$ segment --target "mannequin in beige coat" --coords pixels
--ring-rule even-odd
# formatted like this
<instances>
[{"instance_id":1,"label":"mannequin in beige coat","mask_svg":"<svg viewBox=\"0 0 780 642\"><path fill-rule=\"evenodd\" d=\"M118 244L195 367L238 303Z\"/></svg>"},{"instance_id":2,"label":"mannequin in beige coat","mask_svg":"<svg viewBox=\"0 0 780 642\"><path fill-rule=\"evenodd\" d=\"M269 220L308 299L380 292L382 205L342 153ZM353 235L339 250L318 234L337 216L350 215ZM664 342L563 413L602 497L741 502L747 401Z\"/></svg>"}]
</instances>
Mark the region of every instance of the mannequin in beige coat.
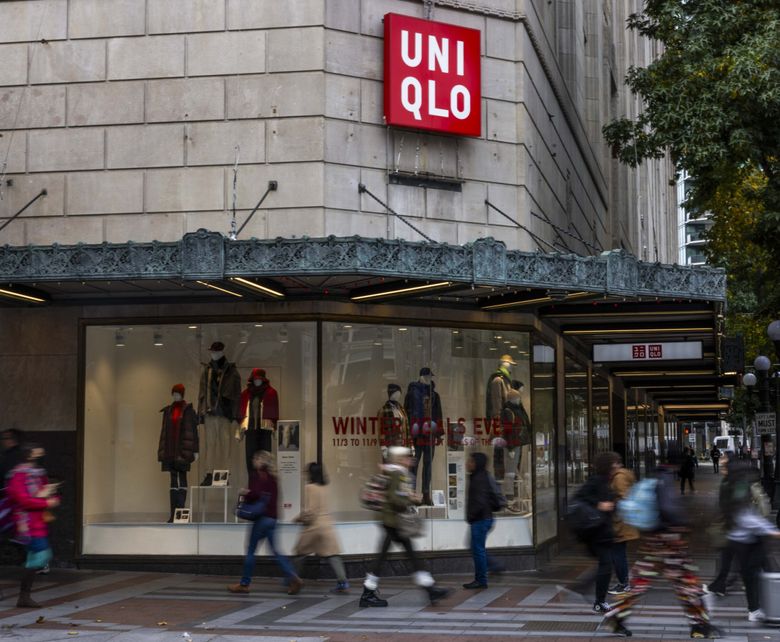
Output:
<instances>
[{"instance_id":1,"label":"mannequin in beige coat","mask_svg":"<svg viewBox=\"0 0 780 642\"><path fill-rule=\"evenodd\" d=\"M306 556L313 555L327 559L337 577L337 585L333 592L346 593L349 587L343 562L340 557L341 549L328 508L326 481L322 465L313 462L308 465L309 480L304 489L304 509L295 521L304 525L293 550L294 561L297 571L302 566Z\"/></svg>"}]
</instances>

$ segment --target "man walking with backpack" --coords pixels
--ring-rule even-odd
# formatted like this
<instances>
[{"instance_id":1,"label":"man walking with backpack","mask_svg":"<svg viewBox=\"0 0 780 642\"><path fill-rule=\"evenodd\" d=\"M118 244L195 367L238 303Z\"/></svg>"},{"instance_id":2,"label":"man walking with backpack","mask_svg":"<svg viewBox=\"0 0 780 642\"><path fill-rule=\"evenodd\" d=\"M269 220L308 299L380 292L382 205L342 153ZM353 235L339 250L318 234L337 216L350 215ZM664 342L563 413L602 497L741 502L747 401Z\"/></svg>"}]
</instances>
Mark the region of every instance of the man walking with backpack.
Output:
<instances>
[{"instance_id":1,"label":"man walking with backpack","mask_svg":"<svg viewBox=\"0 0 780 642\"><path fill-rule=\"evenodd\" d=\"M462 585L465 589L482 589L488 587L487 576L489 561L486 549L486 538L493 525L493 512L500 510L506 505L506 501L498 489L498 485L487 470L487 458L485 454L480 452L474 452L467 461L467 469L470 474L468 482L466 510L466 519L470 526L471 548L475 569L475 579L471 582Z\"/></svg>"},{"instance_id":2,"label":"man walking with backpack","mask_svg":"<svg viewBox=\"0 0 780 642\"><path fill-rule=\"evenodd\" d=\"M673 467L659 466L660 473L656 479L646 479L637 484L618 508L624 521L644 532L640 540L639 558L631 570L632 583L631 590L619 599L606 614L605 623L613 633L629 638L633 633L627 628L628 618L634 605L649 588L654 577L662 576L672 583L676 594L691 624L690 638L718 638L718 630L711 624L703 599L703 592L695 567L689 557L685 511L674 490Z\"/></svg>"}]
</instances>

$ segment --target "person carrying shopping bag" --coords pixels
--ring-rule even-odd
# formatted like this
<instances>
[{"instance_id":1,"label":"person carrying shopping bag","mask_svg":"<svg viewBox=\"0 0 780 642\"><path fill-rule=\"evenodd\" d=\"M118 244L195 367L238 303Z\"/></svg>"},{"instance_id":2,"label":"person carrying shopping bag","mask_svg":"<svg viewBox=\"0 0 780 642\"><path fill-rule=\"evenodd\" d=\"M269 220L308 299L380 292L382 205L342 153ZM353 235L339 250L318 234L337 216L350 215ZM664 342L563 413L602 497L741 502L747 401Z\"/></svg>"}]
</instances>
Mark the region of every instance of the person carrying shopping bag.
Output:
<instances>
[{"instance_id":1,"label":"person carrying shopping bag","mask_svg":"<svg viewBox=\"0 0 780 642\"><path fill-rule=\"evenodd\" d=\"M253 507L245 517L252 520L248 535L248 544L243 569L243 574L239 583L226 587L229 592L237 594L249 594L254 569L256 548L266 538L276 562L283 572L288 589L288 594L293 595L298 593L303 585L288 558L278 551L275 533L278 505L278 484L271 467L272 459L268 451L257 451L253 456L252 461L254 469L249 478L249 488L240 490L244 505ZM239 509L238 516L243 516Z\"/></svg>"}]
</instances>

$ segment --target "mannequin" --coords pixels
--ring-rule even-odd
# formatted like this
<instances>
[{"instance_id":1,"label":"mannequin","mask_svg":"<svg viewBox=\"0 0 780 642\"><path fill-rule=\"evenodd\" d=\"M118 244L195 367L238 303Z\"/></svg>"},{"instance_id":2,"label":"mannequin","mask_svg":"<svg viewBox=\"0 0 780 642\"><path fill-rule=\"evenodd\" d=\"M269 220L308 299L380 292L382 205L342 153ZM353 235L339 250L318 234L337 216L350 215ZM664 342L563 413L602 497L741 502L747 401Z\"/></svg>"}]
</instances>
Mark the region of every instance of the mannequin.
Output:
<instances>
[{"instance_id":1,"label":"mannequin","mask_svg":"<svg viewBox=\"0 0 780 642\"><path fill-rule=\"evenodd\" d=\"M203 365L200 382L198 413L204 448L203 457L203 468L206 472L206 477L200 485L210 485L211 478L210 474L214 469L229 468L228 462L234 461L233 453L237 450L231 437L238 428L238 421L241 397L241 379L235 364L228 362L224 354L224 343L217 341L211 344L209 351L210 361Z\"/></svg>"},{"instance_id":2,"label":"mannequin","mask_svg":"<svg viewBox=\"0 0 780 642\"><path fill-rule=\"evenodd\" d=\"M273 444L273 437L279 417L279 404L277 391L272 387L264 369L254 368L248 380L247 386L241 395L241 401L239 418L241 425L241 432L245 439L245 448L247 472L249 475L253 470L252 461L254 453L260 450L272 452Z\"/></svg>"},{"instance_id":3,"label":"mannequin","mask_svg":"<svg viewBox=\"0 0 780 642\"><path fill-rule=\"evenodd\" d=\"M512 381L513 388L508 391L507 400L504 404L501 414L501 424L503 432L503 437L510 457L518 459L514 468L515 475L519 471L522 457L522 447L530 444L530 427L527 413L522 403L521 391L524 385L518 381ZM505 476L504 461L504 448L496 446L494 450L494 468L496 477L500 479ZM519 384L516 389L513 384Z\"/></svg>"},{"instance_id":4,"label":"mannequin","mask_svg":"<svg viewBox=\"0 0 780 642\"><path fill-rule=\"evenodd\" d=\"M424 367L419 372L419 380L409 384L404 402L404 406L409 422L414 451L415 462L411 471L416 478L421 464L423 468L422 477L422 504L427 505L432 505L430 490L431 484L432 462L436 443L443 432L443 416L440 398L439 394L435 391L434 375L429 367Z\"/></svg>"},{"instance_id":5,"label":"mannequin","mask_svg":"<svg viewBox=\"0 0 780 642\"><path fill-rule=\"evenodd\" d=\"M183 384L175 384L171 391L173 399L171 404L162 409L162 425L158 449L158 460L161 464L162 471L170 473L170 516L167 523L173 523L175 509L185 507L188 486L187 475L191 464L197 457L199 449L199 442L197 428L197 417L192 405L184 400L185 388Z\"/></svg>"},{"instance_id":6,"label":"mannequin","mask_svg":"<svg viewBox=\"0 0 780 642\"><path fill-rule=\"evenodd\" d=\"M500 357L498 369L490 375L487 385L486 398L486 417L490 419L492 423L491 429L495 431L501 424L503 410L508 398L509 393L512 389L511 381L511 367L517 365L510 355L506 354ZM504 479L504 455L505 451L503 446L494 445L493 459L494 467L494 476L499 483Z\"/></svg>"},{"instance_id":7,"label":"mannequin","mask_svg":"<svg viewBox=\"0 0 780 642\"><path fill-rule=\"evenodd\" d=\"M378 413L379 427L379 442L383 452L383 458L388 447L399 445L408 445L410 441L409 434L409 424L407 414L400 402L402 389L396 383L387 385L387 400Z\"/></svg>"}]
</instances>

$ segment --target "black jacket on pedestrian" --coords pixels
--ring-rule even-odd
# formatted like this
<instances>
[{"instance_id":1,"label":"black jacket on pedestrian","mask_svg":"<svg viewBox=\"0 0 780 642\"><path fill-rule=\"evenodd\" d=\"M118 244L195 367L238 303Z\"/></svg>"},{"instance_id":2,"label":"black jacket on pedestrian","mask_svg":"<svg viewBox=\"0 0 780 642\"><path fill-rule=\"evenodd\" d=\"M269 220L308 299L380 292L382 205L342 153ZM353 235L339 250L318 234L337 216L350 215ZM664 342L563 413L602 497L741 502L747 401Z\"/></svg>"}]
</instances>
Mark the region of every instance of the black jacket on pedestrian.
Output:
<instances>
[{"instance_id":1,"label":"black jacket on pedestrian","mask_svg":"<svg viewBox=\"0 0 780 642\"><path fill-rule=\"evenodd\" d=\"M696 461L694 456L687 454L683 456L682 462L680 466L679 472L679 476L686 479L693 479L694 477L695 469L698 465L697 461Z\"/></svg>"},{"instance_id":2,"label":"black jacket on pedestrian","mask_svg":"<svg viewBox=\"0 0 780 642\"><path fill-rule=\"evenodd\" d=\"M469 476L467 491L466 514L466 521L470 524L483 520L492 518L491 499L491 485L489 473L486 468L487 464L487 456L483 453L478 452L471 455L475 465L475 469Z\"/></svg>"},{"instance_id":3,"label":"black jacket on pedestrian","mask_svg":"<svg viewBox=\"0 0 780 642\"><path fill-rule=\"evenodd\" d=\"M616 497L610 486L609 479L603 476L593 474L580 488L576 494L576 498L586 502L596 508L600 502L615 502ZM591 543L611 543L614 539L612 512L603 512L604 518L602 524L597 528L588 531L588 538Z\"/></svg>"}]
</instances>

